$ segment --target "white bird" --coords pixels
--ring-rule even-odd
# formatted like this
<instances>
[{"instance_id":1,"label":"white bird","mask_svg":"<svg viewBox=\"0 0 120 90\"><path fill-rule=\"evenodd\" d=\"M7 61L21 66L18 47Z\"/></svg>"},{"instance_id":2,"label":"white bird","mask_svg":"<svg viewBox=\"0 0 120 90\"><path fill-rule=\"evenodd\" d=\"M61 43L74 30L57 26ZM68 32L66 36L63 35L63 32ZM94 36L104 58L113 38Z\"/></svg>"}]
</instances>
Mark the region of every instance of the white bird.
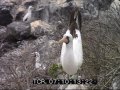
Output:
<instances>
[{"instance_id":1,"label":"white bird","mask_svg":"<svg viewBox=\"0 0 120 90\"><path fill-rule=\"evenodd\" d=\"M83 56L82 45L81 35L79 30L75 29L75 34L76 32L77 36L78 37L74 38L73 37L71 34L69 28L63 37L59 42L59 43L63 43L61 53L61 62L63 69L67 74L72 75L76 74L78 70L82 64L83 60ZM69 40L69 44L68 42Z\"/></svg>"},{"instance_id":2,"label":"white bird","mask_svg":"<svg viewBox=\"0 0 120 90\"><path fill-rule=\"evenodd\" d=\"M33 8L34 7L30 6L29 5L28 10L24 17L23 16L23 21L30 21L32 17L32 12Z\"/></svg>"},{"instance_id":3,"label":"white bird","mask_svg":"<svg viewBox=\"0 0 120 90\"><path fill-rule=\"evenodd\" d=\"M35 66L36 70L37 69L41 67L42 66L40 62L40 54L37 52L35 52L36 57L35 61L36 59Z\"/></svg>"}]
</instances>

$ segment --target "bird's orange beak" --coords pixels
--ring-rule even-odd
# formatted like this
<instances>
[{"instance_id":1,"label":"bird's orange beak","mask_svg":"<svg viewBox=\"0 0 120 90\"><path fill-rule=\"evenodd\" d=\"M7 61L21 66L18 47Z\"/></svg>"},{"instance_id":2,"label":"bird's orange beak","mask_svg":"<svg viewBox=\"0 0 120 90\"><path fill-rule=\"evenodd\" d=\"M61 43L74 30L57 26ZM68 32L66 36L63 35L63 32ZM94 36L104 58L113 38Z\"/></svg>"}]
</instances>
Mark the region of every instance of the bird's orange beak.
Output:
<instances>
[{"instance_id":1,"label":"bird's orange beak","mask_svg":"<svg viewBox=\"0 0 120 90\"><path fill-rule=\"evenodd\" d=\"M62 42L67 43L68 43L68 40L66 36L64 37L60 40L59 39L59 43L64 43Z\"/></svg>"}]
</instances>

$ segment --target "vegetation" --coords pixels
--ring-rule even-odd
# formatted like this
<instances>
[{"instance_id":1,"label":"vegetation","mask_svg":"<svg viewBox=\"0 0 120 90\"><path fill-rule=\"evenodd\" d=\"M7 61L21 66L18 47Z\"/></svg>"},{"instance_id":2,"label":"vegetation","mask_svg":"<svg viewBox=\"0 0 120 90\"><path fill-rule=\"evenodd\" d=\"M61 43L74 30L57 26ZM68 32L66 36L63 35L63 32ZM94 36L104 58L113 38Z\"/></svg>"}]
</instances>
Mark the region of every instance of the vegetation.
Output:
<instances>
[{"instance_id":1,"label":"vegetation","mask_svg":"<svg viewBox=\"0 0 120 90\"><path fill-rule=\"evenodd\" d=\"M50 76L54 77L52 78L57 78L57 77L59 73L58 73L61 69L62 71L62 66L57 64L52 64L54 65L50 65L52 66L50 67L48 72Z\"/></svg>"}]
</instances>

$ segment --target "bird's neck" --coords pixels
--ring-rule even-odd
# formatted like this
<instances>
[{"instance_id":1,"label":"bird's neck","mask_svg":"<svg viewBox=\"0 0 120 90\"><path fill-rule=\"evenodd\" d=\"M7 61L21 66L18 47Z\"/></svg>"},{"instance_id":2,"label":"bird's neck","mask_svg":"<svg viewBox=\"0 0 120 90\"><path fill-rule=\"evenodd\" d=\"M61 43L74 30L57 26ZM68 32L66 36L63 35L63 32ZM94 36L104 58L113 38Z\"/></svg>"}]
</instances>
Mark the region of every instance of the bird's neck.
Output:
<instances>
[{"instance_id":1,"label":"bird's neck","mask_svg":"<svg viewBox=\"0 0 120 90\"><path fill-rule=\"evenodd\" d=\"M28 13L31 13L33 11L29 10L28 9Z\"/></svg>"},{"instance_id":2,"label":"bird's neck","mask_svg":"<svg viewBox=\"0 0 120 90\"><path fill-rule=\"evenodd\" d=\"M66 48L72 50L73 48L73 42L68 42L70 43L66 44Z\"/></svg>"}]
</instances>

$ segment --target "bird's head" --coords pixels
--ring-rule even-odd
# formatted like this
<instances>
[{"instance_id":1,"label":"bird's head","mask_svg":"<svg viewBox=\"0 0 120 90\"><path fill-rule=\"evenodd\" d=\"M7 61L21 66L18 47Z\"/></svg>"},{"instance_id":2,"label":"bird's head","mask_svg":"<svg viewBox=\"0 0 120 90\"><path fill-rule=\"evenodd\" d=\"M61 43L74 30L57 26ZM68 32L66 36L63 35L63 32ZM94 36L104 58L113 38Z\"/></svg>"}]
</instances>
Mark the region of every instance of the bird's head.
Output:
<instances>
[{"instance_id":1,"label":"bird's head","mask_svg":"<svg viewBox=\"0 0 120 90\"><path fill-rule=\"evenodd\" d=\"M28 10L32 11L34 9L33 6L29 6L28 9Z\"/></svg>"},{"instance_id":2,"label":"bird's head","mask_svg":"<svg viewBox=\"0 0 120 90\"><path fill-rule=\"evenodd\" d=\"M69 33L68 33L64 35L63 38L59 40L59 43L66 43L67 44L72 42L73 40L73 38L71 34Z\"/></svg>"}]
</instances>

